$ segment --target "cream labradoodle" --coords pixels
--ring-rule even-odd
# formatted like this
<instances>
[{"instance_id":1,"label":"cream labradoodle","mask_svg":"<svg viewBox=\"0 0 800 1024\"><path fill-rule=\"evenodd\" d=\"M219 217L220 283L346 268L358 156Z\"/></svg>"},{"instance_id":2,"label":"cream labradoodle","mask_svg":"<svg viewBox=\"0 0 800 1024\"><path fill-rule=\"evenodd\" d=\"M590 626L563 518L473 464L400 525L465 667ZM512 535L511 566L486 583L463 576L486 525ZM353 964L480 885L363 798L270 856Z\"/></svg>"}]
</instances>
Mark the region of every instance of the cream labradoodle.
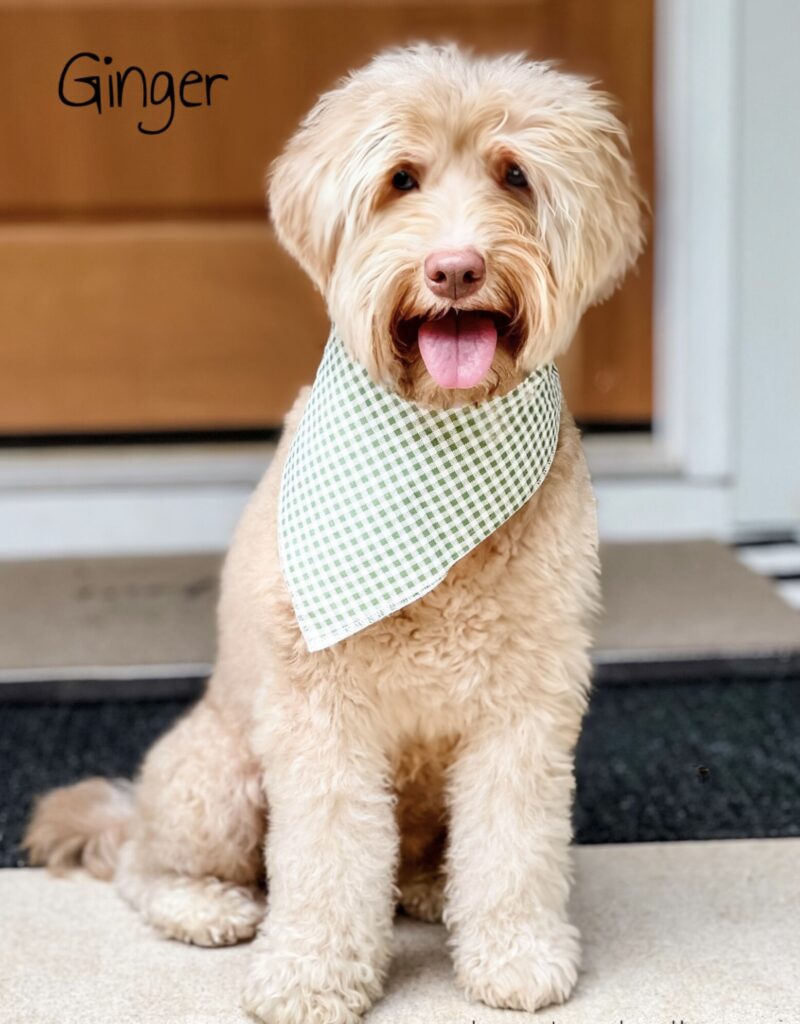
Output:
<instances>
[{"instance_id":1,"label":"cream labradoodle","mask_svg":"<svg viewBox=\"0 0 800 1024\"><path fill-rule=\"evenodd\" d=\"M114 882L147 921L166 936L210 947L255 938L243 1003L256 1018L270 1024L353 1024L379 995L390 957L393 914L398 898L408 913L447 924L458 983L469 996L493 1006L531 1010L567 999L576 981L580 942L565 913L569 889L573 753L587 699L591 617L598 598L594 501L576 427L564 409L553 467L532 500L468 555L427 596L328 649L310 654L298 629L278 559L275 517L282 469L308 390L296 402L275 458L243 515L223 571L217 664L203 700L151 749L132 790L97 778L50 794L39 802L26 839L33 860L59 871L77 863ZM624 131L608 98L585 81L517 56L478 60L452 47L419 46L383 54L320 99L272 169L268 195L277 236L319 288L348 351L376 380L426 407L446 407L502 395L566 348L585 309L609 295L641 250L641 201ZM473 342L460 350L456 323ZM261 893L264 876L269 880L266 915Z\"/></svg>"}]
</instances>

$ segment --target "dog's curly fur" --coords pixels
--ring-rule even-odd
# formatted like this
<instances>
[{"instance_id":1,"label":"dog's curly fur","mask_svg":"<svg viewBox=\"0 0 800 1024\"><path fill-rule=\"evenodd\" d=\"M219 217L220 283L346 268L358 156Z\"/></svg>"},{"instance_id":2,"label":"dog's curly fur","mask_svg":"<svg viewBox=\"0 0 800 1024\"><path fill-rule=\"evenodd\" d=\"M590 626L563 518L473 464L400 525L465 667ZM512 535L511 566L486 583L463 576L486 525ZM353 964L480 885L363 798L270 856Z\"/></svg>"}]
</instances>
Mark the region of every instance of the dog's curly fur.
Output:
<instances>
[{"instance_id":1,"label":"dog's curly fur","mask_svg":"<svg viewBox=\"0 0 800 1024\"><path fill-rule=\"evenodd\" d=\"M389 958L392 916L398 897L407 912L448 925L458 981L468 995L494 1006L532 1010L567 998L576 980L579 936L567 919L573 754L589 687L589 630L598 592L594 503L576 428L564 410L556 458L544 485L518 513L458 564L430 595L331 648L310 654L299 633L277 556L276 513L281 470L308 394L302 393L289 417L275 458L243 515L225 565L219 609L219 654L205 697L148 754L132 794L102 779L54 792L40 801L26 837L32 860L60 870L81 863L100 878L114 875L120 892L164 935L205 946L256 938L244 999L250 1013L269 1024L353 1024L379 994ZM641 203L624 132L607 97L587 82L517 56L478 60L452 47L419 46L382 55L321 98L275 165L270 180L270 207L278 236L320 288L347 347L375 379L424 404L437 407L503 394L537 366L564 351L585 308L609 294L642 247ZM433 247L473 245L486 260L486 281L462 307L496 312L503 331L490 373L467 393L442 390L428 375L414 343L413 323L445 313L451 304L426 290L421 266ZM401 194L391 186L398 167L412 174L419 187ZM510 162L524 170L527 187L509 188L504 176ZM261 881L268 878L268 911L262 922Z\"/></svg>"}]
</instances>

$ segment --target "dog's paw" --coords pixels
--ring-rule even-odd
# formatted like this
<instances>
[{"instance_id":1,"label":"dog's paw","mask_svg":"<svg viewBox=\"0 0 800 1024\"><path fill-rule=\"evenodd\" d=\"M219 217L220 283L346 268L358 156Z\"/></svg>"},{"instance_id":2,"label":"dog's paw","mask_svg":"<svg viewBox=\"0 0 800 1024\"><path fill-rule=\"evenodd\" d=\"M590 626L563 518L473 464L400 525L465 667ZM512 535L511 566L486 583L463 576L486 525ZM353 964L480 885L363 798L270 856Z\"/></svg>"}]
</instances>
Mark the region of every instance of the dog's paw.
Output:
<instances>
[{"instance_id":1,"label":"dog's paw","mask_svg":"<svg viewBox=\"0 0 800 1024\"><path fill-rule=\"evenodd\" d=\"M165 937L192 944L206 947L227 946L252 939L263 917L264 903L259 894L248 888L212 879L183 879L171 884L163 884L151 898L146 908L145 918Z\"/></svg>"},{"instance_id":2,"label":"dog's paw","mask_svg":"<svg viewBox=\"0 0 800 1024\"><path fill-rule=\"evenodd\" d=\"M400 886L400 905L405 913L412 917L426 922L437 923L442 920L444 905L444 878L439 874L429 876L420 876Z\"/></svg>"},{"instance_id":3,"label":"dog's paw","mask_svg":"<svg viewBox=\"0 0 800 1024\"><path fill-rule=\"evenodd\" d=\"M469 950L456 949L456 975L468 998L480 1001L492 1007L533 1012L544 1007L565 1002L571 994L577 979L580 954L579 935L576 929L563 920L538 927L532 926L529 933L514 936L507 949L499 945L495 937L483 947L473 941Z\"/></svg>"},{"instance_id":4,"label":"dog's paw","mask_svg":"<svg viewBox=\"0 0 800 1024\"><path fill-rule=\"evenodd\" d=\"M249 971L242 998L244 1009L261 1024L356 1024L381 992L381 980L369 964L311 955L306 956L263 949L258 951Z\"/></svg>"}]
</instances>

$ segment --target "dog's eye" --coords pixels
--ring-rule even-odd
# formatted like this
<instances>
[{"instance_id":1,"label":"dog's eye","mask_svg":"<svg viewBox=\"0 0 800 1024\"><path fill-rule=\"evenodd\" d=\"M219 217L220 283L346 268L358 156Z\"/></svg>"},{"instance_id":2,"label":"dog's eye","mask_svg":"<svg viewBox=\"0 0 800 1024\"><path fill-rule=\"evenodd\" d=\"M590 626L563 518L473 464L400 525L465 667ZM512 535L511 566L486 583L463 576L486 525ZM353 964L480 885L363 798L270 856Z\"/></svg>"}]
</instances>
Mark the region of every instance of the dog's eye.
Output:
<instances>
[{"instance_id":1,"label":"dog's eye","mask_svg":"<svg viewBox=\"0 0 800 1024\"><path fill-rule=\"evenodd\" d=\"M526 176L519 166L515 165L511 165L506 169L505 180L508 185L517 188L525 188L528 184Z\"/></svg>"},{"instance_id":2,"label":"dog's eye","mask_svg":"<svg viewBox=\"0 0 800 1024\"><path fill-rule=\"evenodd\" d=\"M392 177L392 184L395 189L399 191L410 191L418 188L418 184L414 177L406 170L397 170Z\"/></svg>"}]
</instances>

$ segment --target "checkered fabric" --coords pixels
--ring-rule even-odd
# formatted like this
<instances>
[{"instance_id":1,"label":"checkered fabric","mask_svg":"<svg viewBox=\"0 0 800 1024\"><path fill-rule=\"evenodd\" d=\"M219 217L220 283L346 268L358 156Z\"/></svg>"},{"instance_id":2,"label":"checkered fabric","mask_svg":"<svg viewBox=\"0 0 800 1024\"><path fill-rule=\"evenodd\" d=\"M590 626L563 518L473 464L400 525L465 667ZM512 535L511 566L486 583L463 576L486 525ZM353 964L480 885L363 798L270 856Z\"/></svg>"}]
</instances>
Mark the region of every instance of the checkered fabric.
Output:
<instances>
[{"instance_id":1,"label":"checkered fabric","mask_svg":"<svg viewBox=\"0 0 800 1024\"><path fill-rule=\"evenodd\" d=\"M558 439L561 399L558 371L552 364L540 368L505 396L445 411L425 409L374 383L361 365L352 360L333 330L284 469L279 504L279 545L283 570L299 624L310 651L325 649L431 592L456 562L490 535L533 495L549 471Z\"/></svg>"}]
</instances>

